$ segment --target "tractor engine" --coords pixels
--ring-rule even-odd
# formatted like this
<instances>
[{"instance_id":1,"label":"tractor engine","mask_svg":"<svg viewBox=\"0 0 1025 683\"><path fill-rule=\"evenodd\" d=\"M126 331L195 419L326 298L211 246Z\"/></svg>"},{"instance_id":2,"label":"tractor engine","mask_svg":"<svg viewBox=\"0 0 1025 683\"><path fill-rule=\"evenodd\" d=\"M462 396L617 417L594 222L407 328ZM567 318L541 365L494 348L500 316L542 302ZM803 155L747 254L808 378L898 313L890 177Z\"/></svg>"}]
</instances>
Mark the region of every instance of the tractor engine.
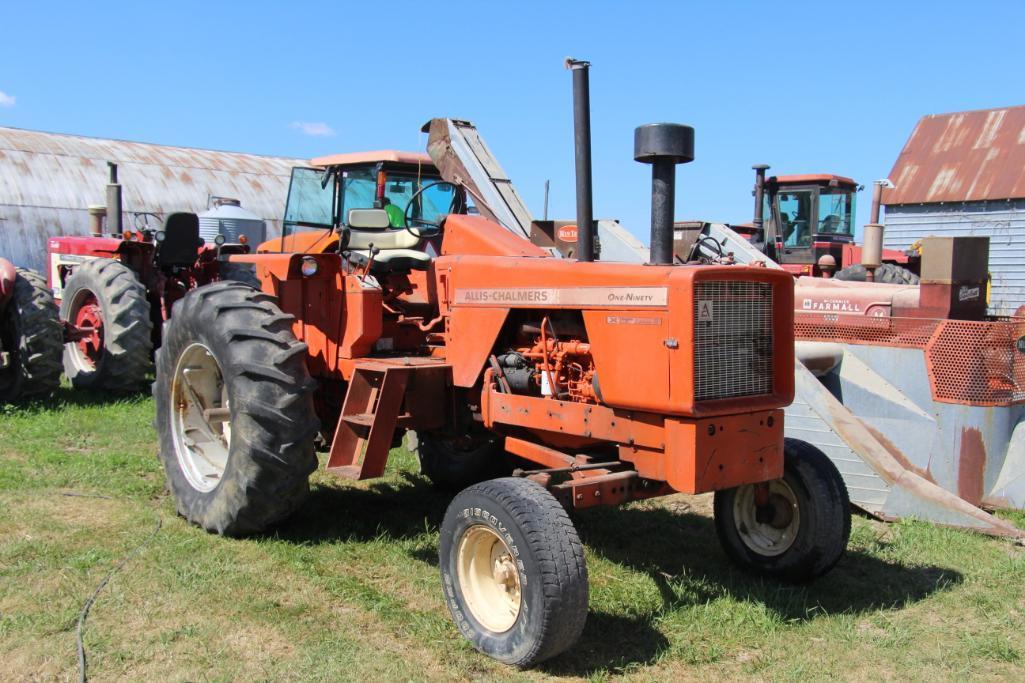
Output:
<instances>
[{"instance_id":1,"label":"tractor engine","mask_svg":"<svg viewBox=\"0 0 1025 683\"><path fill-rule=\"evenodd\" d=\"M495 358L501 375L512 393L546 397L593 404L599 398L595 380L595 365L583 325L570 319L564 319L556 324L557 316L545 316L537 320L520 324L516 337L516 346Z\"/></svg>"}]
</instances>

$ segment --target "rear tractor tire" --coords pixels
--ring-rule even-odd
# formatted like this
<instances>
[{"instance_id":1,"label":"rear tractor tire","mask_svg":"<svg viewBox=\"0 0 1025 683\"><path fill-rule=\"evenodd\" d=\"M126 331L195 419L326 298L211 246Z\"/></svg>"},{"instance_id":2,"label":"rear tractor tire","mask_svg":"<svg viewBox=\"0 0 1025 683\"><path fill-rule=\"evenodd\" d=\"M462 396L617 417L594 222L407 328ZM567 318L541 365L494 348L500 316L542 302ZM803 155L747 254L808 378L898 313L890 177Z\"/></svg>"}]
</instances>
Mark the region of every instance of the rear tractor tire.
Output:
<instances>
[{"instance_id":1,"label":"rear tractor tire","mask_svg":"<svg viewBox=\"0 0 1025 683\"><path fill-rule=\"evenodd\" d=\"M716 492L714 500L714 513L716 530L725 552L739 566L754 573L795 583L808 581L828 572L845 552L851 529L850 505L847 489L839 472L826 455L810 444L794 439L784 439L784 477L769 483L769 503L760 508L755 502L755 485L747 485Z\"/></svg>"},{"instance_id":2,"label":"rear tractor tire","mask_svg":"<svg viewBox=\"0 0 1025 683\"><path fill-rule=\"evenodd\" d=\"M261 284L256 275L254 264L225 261L219 264L219 279L222 281L233 281L248 285L258 290L261 289Z\"/></svg>"},{"instance_id":3,"label":"rear tractor tire","mask_svg":"<svg viewBox=\"0 0 1025 683\"><path fill-rule=\"evenodd\" d=\"M69 342L64 347L64 372L76 389L95 389L121 393L136 391L142 387L152 366L152 324L146 290L130 268L112 259L99 258L87 260L74 268L65 285L60 310L61 318L78 327L92 328L94 332L82 340Z\"/></svg>"},{"instance_id":4,"label":"rear tractor tire","mask_svg":"<svg viewBox=\"0 0 1025 683\"><path fill-rule=\"evenodd\" d=\"M483 435L472 434L462 438L453 438L434 432L407 432L407 443L410 450L416 453L420 464L420 471L438 488L445 491L457 492L469 486L486 480L511 474L511 468L500 439L491 434Z\"/></svg>"},{"instance_id":5,"label":"rear tractor tire","mask_svg":"<svg viewBox=\"0 0 1025 683\"><path fill-rule=\"evenodd\" d=\"M914 285L919 284L920 278L908 269L898 265L883 262L874 272L874 282L890 284L899 284ZM838 280L864 282L867 278L867 268L860 264L854 264L837 272L833 277Z\"/></svg>"},{"instance_id":6,"label":"rear tractor tire","mask_svg":"<svg viewBox=\"0 0 1025 683\"><path fill-rule=\"evenodd\" d=\"M441 575L446 602L456 626L475 648L498 661L521 667L531 666L567 650L577 641L585 624L588 605L588 579L582 546L566 511L547 490L535 482L518 478L502 478L479 483L459 493L449 505L441 529L439 543Z\"/></svg>"},{"instance_id":7,"label":"rear tractor tire","mask_svg":"<svg viewBox=\"0 0 1025 683\"><path fill-rule=\"evenodd\" d=\"M0 348L7 356L0 370L0 403L48 396L58 389L61 369L61 343L62 333L56 304L44 278L34 272L17 268L12 297L0 312Z\"/></svg>"},{"instance_id":8,"label":"rear tractor tire","mask_svg":"<svg viewBox=\"0 0 1025 683\"><path fill-rule=\"evenodd\" d=\"M233 536L258 533L290 516L305 501L309 491L309 475L317 466L313 443L319 427L312 398L314 383L306 368L306 345L297 341L291 330L292 317L282 313L272 297L237 282L225 281L199 287L180 299L166 328L163 343L157 353L155 391L160 457L179 515L208 531Z\"/></svg>"}]
</instances>

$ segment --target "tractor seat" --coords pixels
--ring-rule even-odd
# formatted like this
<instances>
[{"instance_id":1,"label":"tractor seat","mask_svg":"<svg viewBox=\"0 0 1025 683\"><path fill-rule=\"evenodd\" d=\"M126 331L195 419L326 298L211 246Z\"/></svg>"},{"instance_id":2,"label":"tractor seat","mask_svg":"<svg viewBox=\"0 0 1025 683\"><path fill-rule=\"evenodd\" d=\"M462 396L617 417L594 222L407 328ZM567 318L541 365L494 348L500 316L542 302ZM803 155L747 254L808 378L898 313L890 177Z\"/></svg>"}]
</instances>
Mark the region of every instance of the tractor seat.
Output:
<instances>
[{"instance_id":1,"label":"tractor seat","mask_svg":"<svg viewBox=\"0 0 1025 683\"><path fill-rule=\"evenodd\" d=\"M382 249L374 258L371 268L371 273L382 273L401 272L411 270L427 270L431 262L431 258L424 252L412 249ZM369 250L349 250L349 260L361 266L365 266L369 259Z\"/></svg>"},{"instance_id":2,"label":"tractor seat","mask_svg":"<svg viewBox=\"0 0 1025 683\"><path fill-rule=\"evenodd\" d=\"M403 228L397 229L391 228L387 212L382 209L351 209L348 213L349 241L347 247L350 261L363 266L369 261L371 245L380 250L374 257L370 272L379 273L401 272L411 270L426 270L431 262L431 257L423 251L414 248L419 244L420 239Z\"/></svg>"}]
</instances>

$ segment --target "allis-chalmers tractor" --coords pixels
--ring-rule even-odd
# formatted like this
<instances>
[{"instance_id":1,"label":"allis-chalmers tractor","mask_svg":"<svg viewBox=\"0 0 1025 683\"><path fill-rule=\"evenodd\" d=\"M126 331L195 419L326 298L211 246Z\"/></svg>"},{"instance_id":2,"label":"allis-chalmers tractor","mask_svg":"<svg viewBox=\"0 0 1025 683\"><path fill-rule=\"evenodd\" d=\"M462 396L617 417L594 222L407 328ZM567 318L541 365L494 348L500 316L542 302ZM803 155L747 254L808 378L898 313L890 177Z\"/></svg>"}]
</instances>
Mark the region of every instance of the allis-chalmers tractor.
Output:
<instances>
[{"instance_id":1,"label":"allis-chalmers tractor","mask_svg":"<svg viewBox=\"0 0 1025 683\"><path fill-rule=\"evenodd\" d=\"M294 513L308 493L318 431L330 445L326 471L357 481L382 476L390 449L404 430L415 429L433 481L458 490L444 517L439 540L442 588L455 625L481 651L503 662L525 667L562 652L576 641L587 617L588 585L583 549L567 512L679 492L715 492L715 526L727 555L746 569L787 580L807 580L829 570L845 550L850 527L847 492L834 466L818 449L783 437L783 408L793 396L793 277L779 270L745 266L672 264L672 212L676 163L693 160L693 129L658 123L635 131L635 158L653 165L653 245L650 265L589 262L590 248L579 249L580 260L560 259L485 217L467 214L463 187L438 182L419 186L405 205L400 228L378 194L369 208L343 204L347 175L323 171L321 188L331 217L323 232L338 244L328 253L256 253L230 259L255 266L261 290L229 281L190 291L178 304L157 354L156 397L161 460L180 515L210 531L234 536L260 532ZM591 226L589 136L578 135L578 225ZM573 62L578 131L586 129L586 64ZM498 477L509 454L518 466Z\"/></svg>"},{"instance_id":2,"label":"allis-chalmers tractor","mask_svg":"<svg viewBox=\"0 0 1025 683\"><path fill-rule=\"evenodd\" d=\"M249 247L243 244L224 244L220 236L216 245L207 245L200 236L198 217L191 213L172 213L160 229L122 230L121 186L117 181L117 166L111 162L106 209L90 210L92 220L91 235L51 237L48 241L49 283L60 306L60 316L64 324L64 372L75 387L121 392L137 390L143 385L152 366L153 349L161 344L162 322L169 317L173 306L189 289L223 279L233 279L257 285L251 267L225 261L229 253L248 253ZM102 223L106 215L106 231Z\"/></svg>"},{"instance_id":3,"label":"allis-chalmers tractor","mask_svg":"<svg viewBox=\"0 0 1025 683\"><path fill-rule=\"evenodd\" d=\"M0 404L22 399L48 396L58 387L60 375L61 332L57 308L44 279L35 272L17 268L8 260L0 258Z\"/></svg>"}]
</instances>

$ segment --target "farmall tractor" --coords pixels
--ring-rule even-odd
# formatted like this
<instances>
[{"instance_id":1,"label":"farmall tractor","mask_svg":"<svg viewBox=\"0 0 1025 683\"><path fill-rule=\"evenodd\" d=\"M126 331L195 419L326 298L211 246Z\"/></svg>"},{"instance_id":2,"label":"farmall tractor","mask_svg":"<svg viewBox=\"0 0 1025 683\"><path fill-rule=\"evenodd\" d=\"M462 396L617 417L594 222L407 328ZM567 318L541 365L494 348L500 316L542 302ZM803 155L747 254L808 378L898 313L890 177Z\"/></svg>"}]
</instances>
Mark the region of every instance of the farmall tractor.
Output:
<instances>
[{"instance_id":1,"label":"farmall tractor","mask_svg":"<svg viewBox=\"0 0 1025 683\"><path fill-rule=\"evenodd\" d=\"M139 390L152 367L152 352L161 342L162 323L170 316L173 305L194 287L223 279L233 279L256 284L251 268L223 260L229 253L245 253L250 249L243 244L224 244L221 236L214 245L207 245L200 236L198 216L191 213L171 213L160 230L149 228L122 230L121 186L117 181L117 166L111 163L106 209L92 210L91 235L53 237L48 240L49 283L60 306L60 315L65 327L64 372L75 387L120 392Z\"/></svg>"},{"instance_id":2,"label":"farmall tractor","mask_svg":"<svg viewBox=\"0 0 1025 683\"><path fill-rule=\"evenodd\" d=\"M230 259L255 266L261 290L229 281L190 291L178 304L157 354L155 390L161 460L180 515L209 531L229 535L256 534L292 515L308 494L318 432L329 442L326 470L354 481L380 477L398 434L413 428L468 486L455 495L443 519L439 543L442 589L457 629L480 651L512 665L529 666L572 647L587 616L588 584L583 550L568 512L668 494L715 491L715 525L728 556L751 571L788 580L807 580L829 570L845 550L850 527L847 493L835 468L821 452L803 443L783 439L783 408L793 396L793 278L782 271L759 267L671 264L674 164L693 159L693 129L661 123L636 129L635 157L653 166L653 245L650 265L590 262L591 249L580 249L579 260L560 259L489 219L465 213L463 187L436 183L419 186L404 208L405 225L397 228L385 207L344 207L345 176L324 174L322 189L333 212L324 233L339 241L329 253L256 253ZM579 225L591 225L588 135L578 135L578 185ZM470 483L502 465L506 452L520 461L511 475ZM573 62L576 93L586 92L586 65ZM578 125L588 111L577 102Z\"/></svg>"},{"instance_id":3,"label":"farmall tractor","mask_svg":"<svg viewBox=\"0 0 1025 683\"><path fill-rule=\"evenodd\" d=\"M56 305L44 279L35 272L17 268L8 260L0 258L0 404L50 395L58 386L60 376L61 330Z\"/></svg>"}]
</instances>

